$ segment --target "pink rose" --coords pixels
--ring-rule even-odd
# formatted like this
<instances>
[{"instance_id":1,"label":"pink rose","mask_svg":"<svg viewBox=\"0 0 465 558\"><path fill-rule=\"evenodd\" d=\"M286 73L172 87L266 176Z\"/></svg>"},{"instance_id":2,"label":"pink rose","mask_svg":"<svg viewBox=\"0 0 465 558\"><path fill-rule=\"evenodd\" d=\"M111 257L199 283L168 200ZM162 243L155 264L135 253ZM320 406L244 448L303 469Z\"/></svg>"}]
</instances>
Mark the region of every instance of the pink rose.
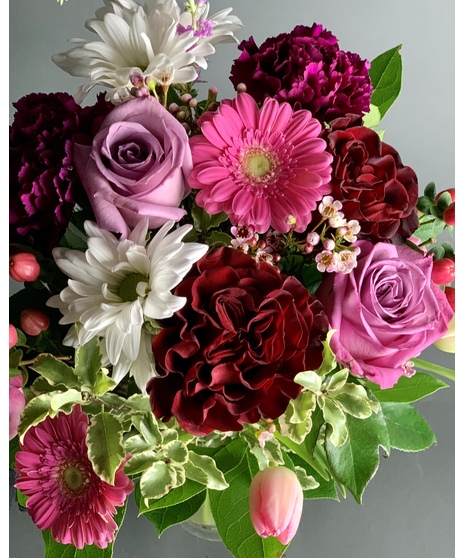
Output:
<instances>
[{"instance_id":1,"label":"pink rose","mask_svg":"<svg viewBox=\"0 0 465 558\"><path fill-rule=\"evenodd\" d=\"M361 248L356 268L349 274L328 274L316 294L324 306L332 328L336 331L331 340L331 347L340 363L348 367L354 374L363 376L385 388L392 387L406 370L405 364L446 333L453 316L453 312L444 293L431 281L433 258L424 256L411 248L384 243L373 245L368 241L360 241L356 244Z\"/></svg>"},{"instance_id":2,"label":"pink rose","mask_svg":"<svg viewBox=\"0 0 465 558\"><path fill-rule=\"evenodd\" d=\"M20 416L26 402L22 390L22 376L20 375L9 378L9 440L12 440L16 436L20 420Z\"/></svg>"},{"instance_id":3,"label":"pink rose","mask_svg":"<svg viewBox=\"0 0 465 558\"><path fill-rule=\"evenodd\" d=\"M192 160L187 134L181 123L151 96L127 101L113 109L104 120L91 146L76 144L74 154L76 167L90 201L98 226L127 237L129 230L137 224L142 216L149 216L149 228L158 228L169 220L179 221L186 213L178 204L190 192L186 179L192 169Z\"/></svg>"}]
</instances>

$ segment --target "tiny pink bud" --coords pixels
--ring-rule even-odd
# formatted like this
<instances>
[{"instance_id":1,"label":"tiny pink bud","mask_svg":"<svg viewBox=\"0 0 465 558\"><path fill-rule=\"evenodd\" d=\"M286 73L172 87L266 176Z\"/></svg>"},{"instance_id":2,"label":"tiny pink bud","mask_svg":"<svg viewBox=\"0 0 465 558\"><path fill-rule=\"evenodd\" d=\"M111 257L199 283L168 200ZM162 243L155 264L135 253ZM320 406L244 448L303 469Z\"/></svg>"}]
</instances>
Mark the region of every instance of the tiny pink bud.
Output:
<instances>
[{"instance_id":1,"label":"tiny pink bud","mask_svg":"<svg viewBox=\"0 0 465 558\"><path fill-rule=\"evenodd\" d=\"M198 103L197 99L194 98L190 100L189 103L188 102L190 108L196 108L198 104Z\"/></svg>"},{"instance_id":2,"label":"tiny pink bud","mask_svg":"<svg viewBox=\"0 0 465 558\"><path fill-rule=\"evenodd\" d=\"M295 473L286 467L279 466L277 467L269 467L256 474L251 483L249 495L249 508L251 520L255 530L260 537L265 538L269 536L275 536L284 545L288 544L297 531L303 510L303 491Z\"/></svg>"},{"instance_id":3,"label":"tiny pink bud","mask_svg":"<svg viewBox=\"0 0 465 558\"><path fill-rule=\"evenodd\" d=\"M262 250L266 248L266 244L265 240L261 239L260 239L257 244L257 247Z\"/></svg>"},{"instance_id":4,"label":"tiny pink bud","mask_svg":"<svg viewBox=\"0 0 465 558\"><path fill-rule=\"evenodd\" d=\"M9 260L9 274L15 281L22 282L31 282L36 280L40 273L40 267L35 256L32 253L22 252L11 256Z\"/></svg>"},{"instance_id":5,"label":"tiny pink bud","mask_svg":"<svg viewBox=\"0 0 465 558\"><path fill-rule=\"evenodd\" d=\"M330 239L327 239L323 242L323 246L325 250L329 250L330 251L334 250L335 246L335 244L334 240Z\"/></svg>"},{"instance_id":6,"label":"tiny pink bud","mask_svg":"<svg viewBox=\"0 0 465 558\"><path fill-rule=\"evenodd\" d=\"M43 331L47 330L50 324L50 321L47 315L43 312L39 310L35 309L26 309L21 312L20 317L20 321L21 329L27 334L33 336L37 336Z\"/></svg>"},{"instance_id":7,"label":"tiny pink bud","mask_svg":"<svg viewBox=\"0 0 465 558\"><path fill-rule=\"evenodd\" d=\"M448 258L441 258L443 259L433 261L431 280L437 285L445 285L451 283L455 278L455 262Z\"/></svg>"},{"instance_id":8,"label":"tiny pink bud","mask_svg":"<svg viewBox=\"0 0 465 558\"><path fill-rule=\"evenodd\" d=\"M444 210L443 215L443 219L446 224L451 226L455 226L455 202L453 202Z\"/></svg>"},{"instance_id":9,"label":"tiny pink bud","mask_svg":"<svg viewBox=\"0 0 465 558\"><path fill-rule=\"evenodd\" d=\"M168 107L169 112L173 114L176 114L179 109L179 105L178 104L173 102Z\"/></svg>"},{"instance_id":10,"label":"tiny pink bud","mask_svg":"<svg viewBox=\"0 0 465 558\"><path fill-rule=\"evenodd\" d=\"M451 196L452 202L455 202L455 188L449 188L438 193L435 199L436 202L436 204L442 194L446 192L448 192Z\"/></svg>"},{"instance_id":11,"label":"tiny pink bud","mask_svg":"<svg viewBox=\"0 0 465 558\"><path fill-rule=\"evenodd\" d=\"M187 105L190 101L192 99L192 95L188 93L186 93L182 95L181 98L182 103Z\"/></svg>"},{"instance_id":12,"label":"tiny pink bud","mask_svg":"<svg viewBox=\"0 0 465 558\"><path fill-rule=\"evenodd\" d=\"M245 93L247 90L247 88L245 84L243 83L239 83L236 88L237 93Z\"/></svg>"},{"instance_id":13,"label":"tiny pink bud","mask_svg":"<svg viewBox=\"0 0 465 558\"><path fill-rule=\"evenodd\" d=\"M15 327L11 324L9 324L9 349L10 349L15 346L18 340L18 335Z\"/></svg>"}]
</instances>

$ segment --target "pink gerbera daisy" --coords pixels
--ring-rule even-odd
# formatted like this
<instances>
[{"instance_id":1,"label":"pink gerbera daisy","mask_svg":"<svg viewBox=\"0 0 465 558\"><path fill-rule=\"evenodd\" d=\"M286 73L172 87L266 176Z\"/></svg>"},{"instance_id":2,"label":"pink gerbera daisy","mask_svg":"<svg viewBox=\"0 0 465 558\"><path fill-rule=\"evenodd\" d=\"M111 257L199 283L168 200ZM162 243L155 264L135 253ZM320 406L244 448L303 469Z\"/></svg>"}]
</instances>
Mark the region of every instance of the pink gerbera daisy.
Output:
<instances>
[{"instance_id":1,"label":"pink gerbera daisy","mask_svg":"<svg viewBox=\"0 0 465 558\"><path fill-rule=\"evenodd\" d=\"M246 93L240 93L233 101L222 101L217 113L205 113L200 120L202 134L194 136L190 139L194 165L189 181L191 187L200 190L196 197L196 203L211 214L225 212L233 225L254 227L258 233L265 233L270 227L281 233L289 231L292 222L296 223L295 230L303 232L311 220L311 213L325 194L330 192L329 182L331 173L332 156L326 152L326 142L318 137L321 131L321 125L307 109L294 112L290 104L267 99L260 110L252 97Z\"/></svg>"},{"instance_id":2,"label":"pink gerbera daisy","mask_svg":"<svg viewBox=\"0 0 465 558\"><path fill-rule=\"evenodd\" d=\"M21 450L16 455L16 470L19 476L15 486L28 497L26 506L35 524L42 530L50 529L51 535L56 541L82 549L85 544L106 548L114 539L117 525L112 516L117 512L116 508L123 505L127 496L133 489L133 482L124 474L121 465L116 473L114 486L103 481L95 473L87 455L86 436L89 420L78 404L69 415L61 413L54 418L48 417L42 422L28 430L21 445Z\"/></svg>"}]
</instances>

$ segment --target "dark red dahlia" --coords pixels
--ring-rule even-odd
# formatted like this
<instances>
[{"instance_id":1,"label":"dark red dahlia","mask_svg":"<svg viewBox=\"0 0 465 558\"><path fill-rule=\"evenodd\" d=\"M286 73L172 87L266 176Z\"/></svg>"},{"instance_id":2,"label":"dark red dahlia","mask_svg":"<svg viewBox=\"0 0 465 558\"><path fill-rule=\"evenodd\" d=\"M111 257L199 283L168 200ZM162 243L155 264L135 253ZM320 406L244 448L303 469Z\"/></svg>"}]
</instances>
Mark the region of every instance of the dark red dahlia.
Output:
<instances>
[{"instance_id":1,"label":"dark red dahlia","mask_svg":"<svg viewBox=\"0 0 465 558\"><path fill-rule=\"evenodd\" d=\"M187 301L184 307L163 324L164 328L153 340L153 351L159 376L151 379L147 385L152 410L157 418L167 420L174 416L185 429L195 435L205 435L214 430L227 431L241 430L244 423L253 423L262 418L275 419L283 413L290 400L300 395L301 387L293 381L298 372L317 369L322 361L322 343L328 330L328 320L319 301L295 278L282 275L277 268L263 262L258 263L248 255L231 248L212 250L198 262L175 290L175 295L186 297Z\"/></svg>"},{"instance_id":2,"label":"dark red dahlia","mask_svg":"<svg viewBox=\"0 0 465 558\"><path fill-rule=\"evenodd\" d=\"M346 117L331 122L330 128L323 134L328 143L328 150L333 156L331 185L333 198L341 201L343 205L342 211L347 220L357 219L361 227L360 237L369 238L373 241L393 240L395 236L407 239L419 226L416 208L418 197L418 182L416 174L411 167L404 166L398 152L391 146L383 142L375 131L360 125L353 127Z\"/></svg>"},{"instance_id":3,"label":"dark red dahlia","mask_svg":"<svg viewBox=\"0 0 465 558\"><path fill-rule=\"evenodd\" d=\"M258 103L269 97L292 104L295 110L302 109L310 110L313 116L322 122L328 122L332 119L350 113L361 115L369 110L372 87L368 72L370 62L361 59L358 54L340 50L337 38L329 31L315 23L310 27L299 25L290 33L285 33L267 39L259 48L252 37L239 45L242 53L232 66L230 78L235 87L242 82L247 86L247 91Z\"/></svg>"}]
</instances>

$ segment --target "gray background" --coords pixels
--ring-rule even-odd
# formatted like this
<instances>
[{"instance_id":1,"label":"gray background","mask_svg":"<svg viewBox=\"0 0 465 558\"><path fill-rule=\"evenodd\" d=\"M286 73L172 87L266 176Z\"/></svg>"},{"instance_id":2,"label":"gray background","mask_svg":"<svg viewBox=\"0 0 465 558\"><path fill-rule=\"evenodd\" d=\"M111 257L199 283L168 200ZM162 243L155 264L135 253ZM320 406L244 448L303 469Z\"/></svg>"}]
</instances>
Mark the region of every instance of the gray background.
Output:
<instances>
[{"instance_id":1,"label":"gray background","mask_svg":"<svg viewBox=\"0 0 465 558\"><path fill-rule=\"evenodd\" d=\"M383 121L385 140L399 151L404 163L416 169L421 189L432 180L440 191L454 186L454 0L314 0L211 0L212 12L231 6L244 23L244 29L237 34L240 40L253 35L258 45L268 37L292 30L295 25L321 23L338 37L342 49L355 52L370 60L390 48L402 44L404 74L402 94ZM350 494L342 502L326 501L306 502L300 529L286 554L286 558L363 558L375 555L379 558L426 558L454 556L454 402L455 389L452 383L450 389L445 389L418 403L417 408L425 417L436 434L439 443L426 451L416 454L393 452L388 459L382 458L378 473L368 486L361 506L356 503ZM64 73L51 62L51 55L68 49L67 40L72 37L91 37L82 24L102 5L101 0L70 0L61 7L52 0L14 0L10 5L10 103L31 92L74 92L81 81ZM151 525L143 518L137 519L135 507L131 500L126 518L115 545L114 558L143 558L157 556L168 558L226 558L230 555L220 543L208 542L195 538L178 526L172 527L159 539ZM42 558L41 535L28 516L13 505L10 514L10 558ZM202 78L219 88L219 98L230 98L234 92L228 78L231 63L240 54L234 45L219 45ZM454 368L454 357L431 348L422 357ZM95 93L91 92L88 102L94 103Z\"/></svg>"}]
</instances>

